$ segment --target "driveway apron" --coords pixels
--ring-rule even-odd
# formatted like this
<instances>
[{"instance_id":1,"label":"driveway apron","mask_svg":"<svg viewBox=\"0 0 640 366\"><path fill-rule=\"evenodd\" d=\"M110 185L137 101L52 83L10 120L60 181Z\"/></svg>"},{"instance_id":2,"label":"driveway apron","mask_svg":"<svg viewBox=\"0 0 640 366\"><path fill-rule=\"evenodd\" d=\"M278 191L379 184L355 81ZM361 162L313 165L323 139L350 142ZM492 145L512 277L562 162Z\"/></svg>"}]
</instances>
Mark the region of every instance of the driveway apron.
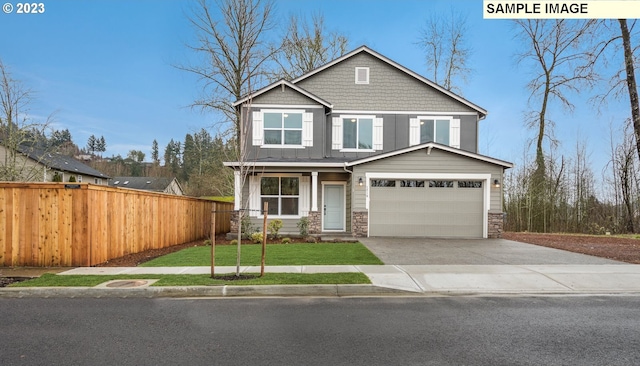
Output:
<instances>
[{"instance_id":1,"label":"driveway apron","mask_svg":"<svg viewBox=\"0 0 640 366\"><path fill-rule=\"evenodd\" d=\"M362 243L387 265L533 265L556 264L580 265L623 264L617 261L524 243L501 239L447 239L425 238L395 238L372 237L368 238L359 238Z\"/></svg>"}]
</instances>

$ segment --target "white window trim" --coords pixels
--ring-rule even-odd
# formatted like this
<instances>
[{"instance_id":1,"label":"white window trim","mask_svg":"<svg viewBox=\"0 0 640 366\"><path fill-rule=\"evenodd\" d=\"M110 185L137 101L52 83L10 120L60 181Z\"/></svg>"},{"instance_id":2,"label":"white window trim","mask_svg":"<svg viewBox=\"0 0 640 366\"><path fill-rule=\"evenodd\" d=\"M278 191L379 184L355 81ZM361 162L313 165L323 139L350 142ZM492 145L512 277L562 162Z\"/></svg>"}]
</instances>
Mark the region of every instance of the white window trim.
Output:
<instances>
[{"instance_id":1,"label":"white window trim","mask_svg":"<svg viewBox=\"0 0 640 366\"><path fill-rule=\"evenodd\" d=\"M304 149L303 141L304 141L304 126L305 110L289 109L261 109L259 113L262 113L262 141L261 148L285 148ZM264 136L267 130L276 130L274 129L266 129L264 122L264 113L298 114L302 114L302 125L300 129L301 135L301 144L284 144L284 134L282 137L282 144L266 144ZM297 129L285 129L283 124L281 131L290 130L299 130Z\"/></svg>"},{"instance_id":2,"label":"white window trim","mask_svg":"<svg viewBox=\"0 0 640 366\"><path fill-rule=\"evenodd\" d=\"M370 68L368 67L355 67L355 84L365 85L370 83ZM365 70L366 72L366 80L359 80L358 77L359 71L362 71L360 70Z\"/></svg>"},{"instance_id":3,"label":"white window trim","mask_svg":"<svg viewBox=\"0 0 640 366\"><path fill-rule=\"evenodd\" d=\"M341 130L342 140L342 146L344 146L344 119L356 119L356 123L358 124L356 136L356 146L358 141L359 133L359 119L372 119L372 139L371 144L373 148L375 139L374 135L376 116L374 115L340 115L339 118L342 123L341 127L342 131ZM371 149L347 148L343 147L338 150L341 152L374 152L377 150Z\"/></svg>"},{"instance_id":4,"label":"white window trim","mask_svg":"<svg viewBox=\"0 0 640 366\"><path fill-rule=\"evenodd\" d=\"M488 213L491 202L491 188L490 184L491 178L491 174L476 174L454 173L449 174L435 173L385 173L369 172L365 174L365 207L369 212L370 206L370 179L413 179L436 180L477 180L484 181L483 186L483 233L483 238L488 238ZM367 230L369 231L369 221Z\"/></svg>"},{"instance_id":5,"label":"white window trim","mask_svg":"<svg viewBox=\"0 0 640 366\"><path fill-rule=\"evenodd\" d=\"M258 198L257 201L260 203L257 205L261 206L261 198L262 196L260 190L261 179L264 177L276 177L280 178L287 177L295 177L299 178L299 183L298 204L298 215L268 215L268 218L293 219L299 219L303 217L302 212L301 213L303 207L302 202L303 197L302 192L303 190L301 186L303 182L302 181L302 174L296 173L265 173L256 175L258 182L257 192L255 192ZM263 207L259 207L259 212L257 215L258 218L264 218L264 214L262 212Z\"/></svg>"}]
</instances>

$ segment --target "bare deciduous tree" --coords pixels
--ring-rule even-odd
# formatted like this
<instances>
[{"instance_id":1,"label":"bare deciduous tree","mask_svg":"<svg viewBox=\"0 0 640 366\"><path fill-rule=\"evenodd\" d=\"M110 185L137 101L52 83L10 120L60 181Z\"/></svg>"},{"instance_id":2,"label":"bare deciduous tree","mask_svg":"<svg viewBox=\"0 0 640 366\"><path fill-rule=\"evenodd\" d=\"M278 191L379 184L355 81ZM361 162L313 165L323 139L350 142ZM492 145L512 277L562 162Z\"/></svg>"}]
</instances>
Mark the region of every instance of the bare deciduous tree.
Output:
<instances>
[{"instance_id":1,"label":"bare deciduous tree","mask_svg":"<svg viewBox=\"0 0 640 366\"><path fill-rule=\"evenodd\" d=\"M519 56L520 63L529 62L537 69L532 80L527 84L530 91L530 103L534 101L540 103L528 122L528 126L536 129L535 145L536 149L535 162L535 170L533 174L531 187L533 203L531 208L538 217L528 229L534 231L543 231L546 226L546 216L544 211L543 196L545 191L546 175L544 144L545 140L551 137L553 132L547 115L552 101L559 101L561 105L569 110L573 110L573 104L569 98L569 92L577 92L581 86L591 86L597 77L589 65L589 53L579 49L580 42L584 41L593 29L595 22L591 20L579 21L531 19L514 20L518 30L518 36L527 47Z\"/></svg>"},{"instance_id":2,"label":"bare deciduous tree","mask_svg":"<svg viewBox=\"0 0 640 366\"><path fill-rule=\"evenodd\" d=\"M19 81L13 78L7 66L0 60L0 144L2 160L0 162L0 181L41 181L45 179L42 168L25 157L26 153L35 152L38 146L34 146L43 139L53 116L48 117L46 121L42 122L33 121L28 114L28 108L32 101L33 91L27 88ZM39 158L31 153L37 162L45 152L46 146L37 149Z\"/></svg>"},{"instance_id":3,"label":"bare deciduous tree","mask_svg":"<svg viewBox=\"0 0 640 366\"><path fill-rule=\"evenodd\" d=\"M250 79L254 84L264 73L263 66L271 55L264 39L265 33L273 27L272 18L273 3L269 0L217 0L215 8L206 0L199 0L189 19L196 32L197 44L188 46L200 56L200 63L195 65L181 65L177 67L197 75L204 81L203 96L194 102L194 106L224 113L227 122L232 122L232 132L239 142L240 117L233 105L234 102L250 92Z\"/></svg>"},{"instance_id":4,"label":"bare deciduous tree","mask_svg":"<svg viewBox=\"0 0 640 366\"><path fill-rule=\"evenodd\" d=\"M468 33L467 20L457 12L451 10L450 17L445 17L440 14L431 16L427 21L422 31L418 44L425 50L427 67L435 83L442 85L445 89L459 93L462 93L457 82L464 83L471 71L467 64L471 54L471 50L467 44L466 38Z\"/></svg>"},{"instance_id":5,"label":"bare deciduous tree","mask_svg":"<svg viewBox=\"0 0 640 366\"><path fill-rule=\"evenodd\" d=\"M328 32L325 28L323 14L314 14L311 22L293 15L290 18L287 32L278 50L273 48L274 60L278 64L278 69L270 75L272 81L282 79L291 80L313 70L346 53L349 41L346 36L337 32Z\"/></svg>"}]
</instances>

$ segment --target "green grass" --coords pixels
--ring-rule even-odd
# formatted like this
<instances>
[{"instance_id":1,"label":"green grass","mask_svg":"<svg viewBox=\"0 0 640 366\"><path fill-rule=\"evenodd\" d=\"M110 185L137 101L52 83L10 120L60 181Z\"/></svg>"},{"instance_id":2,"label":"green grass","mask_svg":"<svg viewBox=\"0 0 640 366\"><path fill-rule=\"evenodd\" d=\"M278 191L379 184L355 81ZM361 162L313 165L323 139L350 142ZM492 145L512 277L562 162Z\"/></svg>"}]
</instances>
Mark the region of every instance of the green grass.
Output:
<instances>
[{"instance_id":1,"label":"green grass","mask_svg":"<svg viewBox=\"0 0 640 366\"><path fill-rule=\"evenodd\" d=\"M383 263L363 245L359 243L321 243L317 244L275 244L267 245L265 262L266 266L289 265L379 265ZM140 265L146 267L201 266L211 266L211 246L203 246L201 247L192 247L151 260ZM241 266L260 266L262 245L252 244L243 244L241 248ZM215 266L235 266L237 246L233 245L224 245L215 247Z\"/></svg>"},{"instance_id":2,"label":"green grass","mask_svg":"<svg viewBox=\"0 0 640 366\"><path fill-rule=\"evenodd\" d=\"M231 203L234 202L234 196L204 196L199 198L204 199L215 201L223 202L227 202Z\"/></svg>"},{"instance_id":3,"label":"green grass","mask_svg":"<svg viewBox=\"0 0 640 366\"><path fill-rule=\"evenodd\" d=\"M8 287L92 287L111 280L144 279L160 279L151 286L196 286L219 285L278 285L285 284L289 285L296 284L369 284L370 282L367 276L358 272L353 273L326 273L310 274L288 273L268 273L263 277L257 277L249 279L235 280L211 279L209 275L67 275L45 274L38 278L13 284Z\"/></svg>"}]
</instances>

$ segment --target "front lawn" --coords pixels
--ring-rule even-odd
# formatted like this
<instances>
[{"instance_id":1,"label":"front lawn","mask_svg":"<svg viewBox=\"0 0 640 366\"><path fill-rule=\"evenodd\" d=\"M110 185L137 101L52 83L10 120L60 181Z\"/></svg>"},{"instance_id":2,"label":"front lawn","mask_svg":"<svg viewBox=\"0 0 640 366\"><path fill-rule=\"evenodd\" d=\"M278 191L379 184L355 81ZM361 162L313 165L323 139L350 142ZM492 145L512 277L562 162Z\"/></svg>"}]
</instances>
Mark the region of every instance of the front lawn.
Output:
<instances>
[{"instance_id":1,"label":"front lawn","mask_svg":"<svg viewBox=\"0 0 640 366\"><path fill-rule=\"evenodd\" d=\"M265 264L269 266L304 265L379 265L383 263L361 243L320 243L316 244L267 244ZM211 266L211 246L202 246L200 247L192 247L151 260L140 265L146 267L204 266ZM235 266L237 246L233 245L217 245L215 249L215 266ZM262 246L258 244L243 244L241 248L241 266L260 266Z\"/></svg>"},{"instance_id":2,"label":"front lawn","mask_svg":"<svg viewBox=\"0 0 640 366\"><path fill-rule=\"evenodd\" d=\"M216 275L216 279L211 279L209 275L92 275L67 275L45 274L38 278L12 284L8 287L93 287L105 282L113 280L160 279L151 286L196 286L219 285L259 285L334 284L370 284L368 277L361 273L356 272L352 273L326 273L310 274L288 273L266 273L264 277L258 277L257 273L253 278L237 280L221 279L221 277L229 277L229 275Z\"/></svg>"}]
</instances>

